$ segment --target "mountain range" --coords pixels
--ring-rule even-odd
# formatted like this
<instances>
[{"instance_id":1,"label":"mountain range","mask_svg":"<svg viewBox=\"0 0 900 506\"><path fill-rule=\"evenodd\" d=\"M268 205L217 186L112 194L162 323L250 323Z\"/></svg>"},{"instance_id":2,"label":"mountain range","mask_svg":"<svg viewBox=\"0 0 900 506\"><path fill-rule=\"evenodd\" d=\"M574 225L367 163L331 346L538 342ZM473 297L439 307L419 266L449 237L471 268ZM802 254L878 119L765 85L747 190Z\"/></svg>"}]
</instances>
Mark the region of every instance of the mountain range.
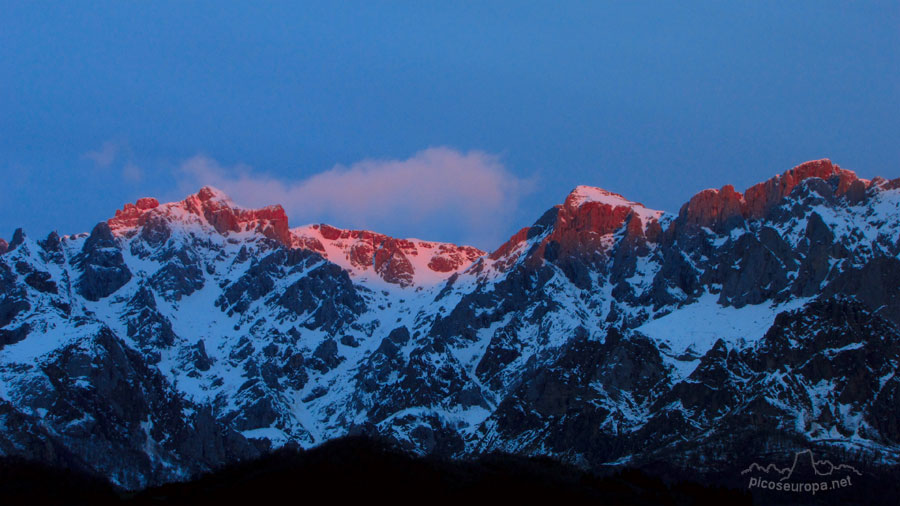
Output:
<instances>
[{"instance_id":1,"label":"mountain range","mask_svg":"<svg viewBox=\"0 0 900 506\"><path fill-rule=\"evenodd\" d=\"M741 193L730 186L698 192L675 214L653 210L607 190L582 185L494 251L317 224L291 228L283 208L242 209L216 188L205 187L182 201L162 204L149 197L127 205L88 233L34 239L20 229L0 248L0 454L98 474L129 490L175 481L284 448L310 448L344 436L374 435L411 453L465 459L494 452L549 457L587 470L666 463L699 473L738 471L753 457L816 449L816 455L838 452L846 465L891 466L900 458L900 179L862 179L826 159L801 164Z\"/></svg>"}]
</instances>

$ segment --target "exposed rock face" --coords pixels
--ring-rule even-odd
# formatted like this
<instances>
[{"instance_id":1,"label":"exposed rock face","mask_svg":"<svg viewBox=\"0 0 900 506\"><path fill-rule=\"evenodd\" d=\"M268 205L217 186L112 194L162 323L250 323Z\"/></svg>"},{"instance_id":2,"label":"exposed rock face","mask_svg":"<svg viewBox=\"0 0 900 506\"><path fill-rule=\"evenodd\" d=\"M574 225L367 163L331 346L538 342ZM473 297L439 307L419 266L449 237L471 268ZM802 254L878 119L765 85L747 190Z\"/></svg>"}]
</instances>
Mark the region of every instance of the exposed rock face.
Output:
<instances>
[{"instance_id":1,"label":"exposed rock face","mask_svg":"<svg viewBox=\"0 0 900 506\"><path fill-rule=\"evenodd\" d=\"M44 241L39 242L39 246L43 251L44 258L48 261L55 264L62 264L65 260L65 258L60 237L55 230L47 235Z\"/></svg>"},{"instance_id":2,"label":"exposed rock face","mask_svg":"<svg viewBox=\"0 0 900 506\"><path fill-rule=\"evenodd\" d=\"M93 230L91 234L85 242L80 257L75 261L82 266L82 273L78 281L78 289L80 294L89 301L96 301L110 295L126 284L131 279L132 275L125 262L121 252L108 224L102 221Z\"/></svg>"},{"instance_id":3,"label":"exposed rock face","mask_svg":"<svg viewBox=\"0 0 900 506\"><path fill-rule=\"evenodd\" d=\"M177 338L168 319L159 312L153 292L147 287L143 285L127 304L127 311L124 316L126 327L127 335L134 340L139 348L149 356L158 361L161 351L173 345Z\"/></svg>"},{"instance_id":4,"label":"exposed rock face","mask_svg":"<svg viewBox=\"0 0 900 506\"><path fill-rule=\"evenodd\" d=\"M851 171L842 169L827 159L822 159L805 163L763 182L748 188L744 194L735 191L734 186L726 185L720 190L711 189L702 191L694 196L681 208L678 219L680 224L708 227L718 231L739 225L745 219L763 219L769 211L791 193L798 184L814 177L826 181L835 180L834 195L838 197L846 195L849 202L856 203L863 199L869 182L860 179Z\"/></svg>"},{"instance_id":5,"label":"exposed rock face","mask_svg":"<svg viewBox=\"0 0 900 506\"><path fill-rule=\"evenodd\" d=\"M277 304L289 312L284 314L304 315L307 319L303 325L312 328L319 328L335 333L354 320L366 310L366 303L352 283L347 273L333 264L323 264L308 271L306 275L286 288L283 294L276 300Z\"/></svg>"},{"instance_id":6,"label":"exposed rock face","mask_svg":"<svg viewBox=\"0 0 900 506\"><path fill-rule=\"evenodd\" d=\"M7 247L7 251L11 251L14 250L25 242L25 234L23 229L19 228L14 231L13 236Z\"/></svg>"},{"instance_id":7,"label":"exposed rock face","mask_svg":"<svg viewBox=\"0 0 900 506\"><path fill-rule=\"evenodd\" d=\"M566 264L571 260L590 263L602 260L610 250L614 241L612 235L628 224L624 233L633 239L642 239L656 240L661 229L658 221L664 213L645 208L642 204L630 201L618 194L598 188L579 186L569 194L563 205L550 210L530 228L523 229L490 255L491 259L497 261L499 266L511 265L524 252L525 243L539 236L541 240L528 248L527 254L532 260L532 265L536 265L544 260Z\"/></svg>"},{"instance_id":8,"label":"exposed rock face","mask_svg":"<svg viewBox=\"0 0 900 506\"><path fill-rule=\"evenodd\" d=\"M285 245L290 245L291 241L286 213L280 205L269 206L261 209L253 210L248 210L237 208L219 191L209 187L205 187L196 194L190 197L183 202L185 209L197 215L202 215L219 233L234 232L255 231L266 237L273 238Z\"/></svg>"},{"instance_id":9,"label":"exposed rock face","mask_svg":"<svg viewBox=\"0 0 900 506\"><path fill-rule=\"evenodd\" d=\"M366 304L351 282L347 273L333 264L325 263L319 255L307 251L278 249L260 260L253 262L243 275L233 282L225 284L216 304L231 315L236 313L251 316L254 303L262 301L279 309L277 314L280 318L303 317L302 325L312 328L324 328L335 332L347 325L366 309ZM303 273L294 282L284 286L282 291L272 291L282 280L298 273Z\"/></svg>"},{"instance_id":10,"label":"exposed rock face","mask_svg":"<svg viewBox=\"0 0 900 506\"><path fill-rule=\"evenodd\" d=\"M202 262L199 256L189 246L176 249L171 249L162 254L158 258L165 262L165 266L154 274L149 280L150 285L162 296L170 300L178 300L203 288L206 279L204 275Z\"/></svg>"},{"instance_id":11,"label":"exposed rock face","mask_svg":"<svg viewBox=\"0 0 900 506\"><path fill-rule=\"evenodd\" d=\"M146 218L142 220L146 211L159 207L159 203L157 199L151 198L141 198L135 204L127 203L122 210L117 210L114 218L107 221L113 231L125 228L131 228L139 226L146 222Z\"/></svg>"},{"instance_id":12,"label":"exposed rock face","mask_svg":"<svg viewBox=\"0 0 900 506\"><path fill-rule=\"evenodd\" d=\"M124 345L108 329L100 328L94 335L86 334L84 339L59 350L39 366L45 382L35 384L31 394L34 403L46 402L47 413L43 418L66 429L57 437L81 442L67 447L75 457L97 469L101 469L117 483L130 487L178 478L173 472L178 466L195 460L202 467L211 468L224 459L246 458L257 453L239 434L211 423L209 415L184 402L155 370L146 366L142 357ZM160 453L169 462L168 466L159 466ZM123 455L128 459L129 465L121 466Z\"/></svg>"},{"instance_id":13,"label":"exposed rock face","mask_svg":"<svg viewBox=\"0 0 900 506\"><path fill-rule=\"evenodd\" d=\"M900 183L883 179L866 182L824 160L801 165L742 194L729 187L699 193L675 216L651 210L603 189L580 187L490 255L471 248L317 225L290 229L279 207L245 211L209 187L175 204L142 198L87 234L32 240L20 231L0 261L0 452L99 472L130 488L169 481L287 445L309 447L346 434L377 434L415 452L462 457L497 450L523 455L547 454L585 467L663 461L700 473L778 450L816 448L817 455L850 449L859 462L895 463L900 447L899 385L892 372L900 365Z\"/></svg>"},{"instance_id":14,"label":"exposed rock face","mask_svg":"<svg viewBox=\"0 0 900 506\"><path fill-rule=\"evenodd\" d=\"M8 242L1 238L0 239L0 254L6 253L9 248L9 246Z\"/></svg>"},{"instance_id":15,"label":"exposed rock face","mask_svg":"<svg viewBox=\"0 0 900 506\"><path fill-rule=\"evenodd\" d=\"M485 253L474 247L407 239L398 239L369 231L343 230L324 224L296 228L292 230L294 247L315 251L331 261L343 267L353 274L364 276L370 272L388 283L404 286L410 286L420 283L432 284L468 267Z\"/></svg>"},{"instance_id":16,"label":"exposed rock face","mask_svg":"<svg viewBox=\"0 0 900 506\"><path fill-rule=\"evenodd\" d=\"M388 283L406 286L437 283L455 273L463 271L485 253L473 247L417 240L399 239L368 231L339 229L326 224L305 226L290 231L285 211L278 205L257 209L245 209L237 206L219 190L205 186L197 193L180 202L162 205L154 198L141 198L134 204L127 204L107 222L115 235L129 238L138 233L151 248L166 243L171 234L171 224L190 221L210 227L220 234L255 233L273 239L286 246L314 251L344 268L354 276L374 275ZM160 275L179 286L181 279L199 279L196 270L188 266L189 262L182 261L182 265ZM199 287L195 281L176 289L176 297L190 293Z\"/></svg>"},{"instance_id":17,"label":"exposed rock face","mask_svg":"<svg viewBox=\"0 0 900 506\"><path fill-rule=\"evenodd\" d=\"M240 208L219 190L209 187L204 187L197 193L180 202L161 206L157 200L152 198L141 198L134 204L126 204L122 210L116 211L115 217L107 221L112 230L119 234L128 235L155 219L162 218L166 221L181 220L184 212L195 216L221 234L248 232L255 232L269 238L274 239L285 245L291 245L291 240L286 213L280 205L276 205L254 210Z\"/></svg>"},{"instance_id":18,"label":"exposed rock face","mask_svg":"<svg viewBox=\"0 0 900 506\"><path fill-rule=\"evenodd\" d=\"M753 186L745 191L746 213L751 218L763 218L768 211L782 199L790 194L799 183L810 178L817 178L828 181L835 177L838 183L834 195L843 196L857 179L855 173L840 168L827 159L823 159L804 163L767 181Z\"/></svg>"},{"instance_id":19,"label":"exposed rock face","mask_svg":"<svg viewBox=\"0 0 900 506\"><path fill-rule=\"evenodd\" d=\"M679 213L679 219L686 224L719 229L726 223L736 217L743 217L746 204L741 194L735 191L733 186L727 185L720 190L710 189L700 192L690 199L688 203L684 205Z\"/></svg>"}]
</instances>

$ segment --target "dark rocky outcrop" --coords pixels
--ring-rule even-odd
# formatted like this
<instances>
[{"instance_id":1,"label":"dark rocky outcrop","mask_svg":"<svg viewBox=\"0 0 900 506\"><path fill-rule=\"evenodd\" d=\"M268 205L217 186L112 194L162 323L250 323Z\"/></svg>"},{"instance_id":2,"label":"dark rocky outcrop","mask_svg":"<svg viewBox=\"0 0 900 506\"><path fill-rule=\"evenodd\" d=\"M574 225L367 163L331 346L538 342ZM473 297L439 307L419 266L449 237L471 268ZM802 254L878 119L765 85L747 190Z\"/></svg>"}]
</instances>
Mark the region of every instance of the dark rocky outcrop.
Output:
<instances>
[{"instance_id":1,"label":"dark rocky outcrop","mask_svg":"<svg viewBox=\"0 0 900 506\"><path fill-rule=\"evenodd\" d=\"M150 285L166 298L176 301L195 292L203 287L206 281L201 261L196 254L186 247L170 250L159 256L160 261L164 262L164 266L153 275L149 281Z\"/></svg>"},{"instance_id":2,"label":"dark rocky outcrop","mask_svg":"<svg viewBox=\"0 0 900 506\"><path fill-rule=\"evenodd\" d=\"M30 408L47 410L42 422L54 428L54 439L63 445L75 458L110 477L123 486L132 487L175 478L165 468L154 464L153 455L145 451L150 447L165 455L171 465L181 462L211 468L224 459L249 457L257 453L239 434L210 420L209 415L185 402L155 370L147 366L141 355L132 351L108 329L103 328L59 350L38 365L43 375L41 383L35 383L25 402ZM192 416L184 416L187 410L195 411Z\"/></svg>"},{"instance_id":3,"label":"dark rocky outcrop","mask_svg":"<svg viewBox=\"0 0 900 506\"><path fill-rule=\"evenodd\" d=\"M326 339L316 348L312 355L314 360L311 366L322 372L326 372L338 366L344 359L338 355L338 350L337 343L332 339Z\"/></svg>"},{"instance_id":4,"label":"dark rocky outcrop","mask_svg":"<svg viewBox=\"0 0 900 506\"><path fill-rule=\"evenodd\" d=\"M365 301L361 298L346 272L333 264L326 263L314 268L296 282L287 287L274 301L281 307L295 315L307 315L304 325L310 328L321 328L332 333L356 319L366 308Z\"/></svg>"},{"instance_id":5,"label":"dark rocky outcrop","mask_svg":"<svg viewBox=\"0 0 900 506\"><path fill-rule=\"evenodd\" d=\"M81 252L76 260L83 270L78 282L78 291L86 299L90 301L97 301L112 294L131 280L132 274L125 263L123 256L108 224L102 221L93 230L85 242Z\"/></svg>"},{"instance_id":6,"label":"dark rocky outcrop","mask_svg":"<svg viewBox=\"0 0 900 506\"><path fill-rule=\"evenodd\" d=\"M127 334L130 338L134 339L141 350L145 351L154 363L159 360L159 352L173 345L177 338L172 328L171 322L157 310L157 303L153 293L147 286L142 286L128 303L124 318L126 325Z\"/></svg>"},{"instance_id":7,"label":"dark rocky outcrop","mask_svg":"<svg viewBox=\"0 0 900 506\"><path fill-rule=\"evenodd\" d=\"M26 236L22 228L17 228L14 232L11 240L8 244L7 251L12 251L24 244Z\"/></svg>"}]
</instances>

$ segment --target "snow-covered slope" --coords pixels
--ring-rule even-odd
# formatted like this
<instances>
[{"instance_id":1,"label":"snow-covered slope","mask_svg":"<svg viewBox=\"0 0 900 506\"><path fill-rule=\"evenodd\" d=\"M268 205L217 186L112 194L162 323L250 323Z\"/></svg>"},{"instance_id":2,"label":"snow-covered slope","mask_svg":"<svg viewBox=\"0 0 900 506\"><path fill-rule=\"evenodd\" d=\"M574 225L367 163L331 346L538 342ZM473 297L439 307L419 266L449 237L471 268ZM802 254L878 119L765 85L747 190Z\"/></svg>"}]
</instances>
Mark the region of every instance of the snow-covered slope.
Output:
<instances>
[{"instance_id":1,"label":"snow-covered slope","mask_svg":"<svg viewBox=\"0 0 900 506\"><path fill-rule=\"evenodd\" d=\"M150 198L127 205L88 234L34 240L18 230L0 257L0 453L93 470L131 488L177 479L288 444L307 447L350 433L378 433L415 452L462 456L493 450L554 456L584 466L642 462L662 458L701 470L729 451L760 452L770 444L851 448L879 461L895 462L900 445L900 384L894 374L900 358L900 180L862 180L824 159L804 164L740 193L728 186L698 193L675 215L652 210L606 190L583 186L489 255L474 248L315 225L291 228L281 206L243 210L215 188L204 188L180 202L162 204Z\"/></svg>"},{"instance_id":2,"label":"snow-covered slope","mask_svg":"<svg viewBox=\"0 0 900 506\"><path fill-rule=\"evenodd\" d=\"M473 247L411 239L398 239L368 231L343 230L324 224L317 224L291 229L292 246L317 252L330 261L342 267L355 278L370 283L378 279L405 287L412 286L419 287L432 286L445 280L453 274L466 269L478 258L484 255L483 251Z\"/></svg>"}]
</instances>

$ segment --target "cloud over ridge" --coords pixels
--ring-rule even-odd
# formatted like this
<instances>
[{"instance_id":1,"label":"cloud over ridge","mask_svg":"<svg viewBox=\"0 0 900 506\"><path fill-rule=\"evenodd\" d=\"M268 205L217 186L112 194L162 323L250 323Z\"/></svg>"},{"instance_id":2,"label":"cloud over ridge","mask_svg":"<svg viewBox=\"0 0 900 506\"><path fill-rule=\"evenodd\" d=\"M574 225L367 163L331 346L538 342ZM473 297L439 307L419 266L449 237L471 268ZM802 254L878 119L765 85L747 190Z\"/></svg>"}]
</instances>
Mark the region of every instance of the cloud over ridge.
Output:
<instances>
[{"instance_id":1,"label":"cloud over ridge","mask_svg":"<svg viewBox=\"0 0 900 506\"><path fill-rule=\"evenodd\" d=\"M285 207L293 226L311 223L326 222L342 228L367 229L403 237L463 242L488 249L498 246L513 231L508 229L518 207L519 199L533 188L532 180L519 177L507 170L498 156L480 151L463 152L447 147L432 147L419 152L406 159L368 159L346 166L339 165L329 170L302 179L287 181L261 173L246 165L226 167L211 158L200 155L183 161L177 174L182 190L191 192L203 185L213 185L228 193L238 204L254 207L278 203Z\"/></svg>"}]
</instances>

